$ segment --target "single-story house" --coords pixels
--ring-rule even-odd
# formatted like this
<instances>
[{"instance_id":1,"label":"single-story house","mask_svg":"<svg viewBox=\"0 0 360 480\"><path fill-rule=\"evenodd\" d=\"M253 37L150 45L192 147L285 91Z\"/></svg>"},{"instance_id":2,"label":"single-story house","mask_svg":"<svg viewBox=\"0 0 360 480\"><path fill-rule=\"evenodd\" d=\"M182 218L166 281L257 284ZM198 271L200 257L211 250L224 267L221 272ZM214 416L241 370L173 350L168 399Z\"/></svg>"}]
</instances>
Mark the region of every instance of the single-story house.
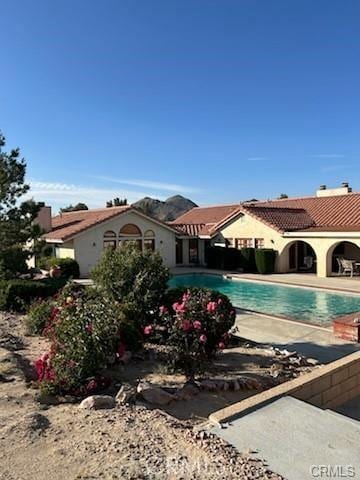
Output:
<instances>
[{"instance_id":1,"label":"single-story house","mask_svg":"<svg viewBox=\"0 0 360 480\"><path fill-rule=\"evenodd\" d=\"M108 247L115 247L129 241L138 242L139 248L159 251L166 265L172 268L176 263L175 251L177 230L172 226L148 216L131 206L123 206L100 209L85 210L63 213L51 218L51 207L42 207L40 225L48 225L48 230L43 237L47 243L53 245L55 256L59 258L71 257L79 263L81 277L87 277L92 269L98 262L104 249Z\"/></svg>"},{"instance_id":2,"label":"single-story house","mask_svg":"<svg viewBox=\"0 0 360 480\"><path fill-rule=\"evenodd\" d=\"M239 248L249 247L260 248L271 248L277 251L276 271L280 273L291 272L317 272L317 276L326 277L341 269L341 260L351 260L354 268L360 267L360 193L353 193L347 183L338 188L328 190L324 185L317 191L315 196L264 201L245 202L236 204L194 208L170 223L165 223L148 216L131 206L118 207L63 213L52 218L50 208L45 206L41 212L41 225L45 226L47 232L44 236L46 242L53 245L55 256L75 258L79 262L81 276L87 276L99 259L104 248L119 245L130 240L138 242L139 248L159 251L168 267L187 265L206 265L206 248L211 245Z\"/></svg>"},{"instance_id":3,"label":"single-story house","mask_svg":"<svg viewBox=\"0 0 360 480\"><path fill-rule=\"evenodd\" d=\"M280 273L291 272L316 272L319 277L330 276L342 268L340 263L343 259L352 261L353 268L360 267L360 193L353 193L348 184L344 183L340 188L331 189L321 186L315 196L264 201L246 202L239 204L194 208L177 219L171 225L188 236L183 242L189 243L190 260L197 260L201 264L206 263L206 245L220 245L238 248L248 247L261 248L271 248L277 250L276 271Z\"/></svg>"}]
</instances>

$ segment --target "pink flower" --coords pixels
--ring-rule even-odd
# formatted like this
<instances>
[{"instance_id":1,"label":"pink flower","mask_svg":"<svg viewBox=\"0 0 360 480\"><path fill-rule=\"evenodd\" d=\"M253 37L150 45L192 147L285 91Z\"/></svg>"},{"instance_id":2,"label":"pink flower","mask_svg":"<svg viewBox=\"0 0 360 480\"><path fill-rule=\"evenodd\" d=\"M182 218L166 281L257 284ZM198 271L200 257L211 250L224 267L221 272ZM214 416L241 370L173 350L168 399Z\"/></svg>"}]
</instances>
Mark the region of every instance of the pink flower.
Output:
<instances>
[{"instance_id":1,"label":"pink flower","mask_svg":"<svg viewBox=\"0 0 360 480\"><path fill-rule=\"evenodd\" d=\"M217 307L217 303L215 302L209 302L207 305L207 311L210 313L212 313L216 311Z\"/></svg>"},{"instance_id":2,"label":"pink flower","mask_svg":"<svg viewBox=\"0 0 360 480\"><path fill-rule=\"evenodd\" d=\"M225 346L224 342L219 342L218 344L218 348L221 350L225 348Z\"/></svg>"},{"instance_id":3,"label":"pink flower","mask_svg":"<svg viewBox=\"0 0 360 480\"><path fill-rule=\"evenodd\" d=\"M95 379L91 379L86 386L86 390L88 393L93 392L98 388L98 384L96 380Z\"/></svg>"},{"instance_id":4,"label":"pink flower","mask_svg":"<svg viewBox=\"0 0 360 480\"><path fill-rule=\"evenodd\" d=\"M200 343L205 343L207 342L207 338L205 334L202 334L199 339Z\"/></svg>"},{"instance_id":5,"label":"pink flower","mask_svg":"<svg viewBox=\"0 0 360 480\"><path fill-rule=\"evenodd\" d=\"M160 310L159 308L160 314L165 314L169 311L168 310L166 306L160 306Z\"/></svg>"},{"instance_id":6,"label":"pink flower","mask_svg":"<svg viewBox=\"0 0 360 480\"><path fill-rule=\"evenodd\" d=\"M147 325L149 326L145 326L144 329L144 334L147 335L151 335L151 334L153 331L153 326L151 325Z\"/></svg>"},{"instance_id":7,"label":"pink flower","mask_svg":"<svg viewBox=\"0 0 360 480\"><path fill-rule=\"evenodd\" d=\"M190 291L187 291L187 292L183 294L182 299L183 303L190 299L191 296Z\"/></svg>"},{"instance_id":8,"label":"pink flower","mask_svg":"<svg viewBox=\"0 0 360 480\"><path fill-rule=\"evenodd\" d=\"M180 313L184 313L186 311L186 307L185 307L184 303L177 302L173 304L173 308L175 312Z\"/></svg>"},{"instance_id":9,"label":"pink flower","mask_svg":"<svg viewBox=\"0 0 360 480\"><path fill-rule=\"evenodd\" d=\"M224 302L223 301L222 298L219 298L217 302L219 306L220 305Z\"/></svg>"},{"instance_id":10,"label":"pink flower","mask_svg":"<svg viewBox=\"0 0 360 480\"><path fill-rule=\"evenodd\" d=\"M200 321L199 320L195 320L193 324L194 329L199 330L203 329L202 328L202 325Z\"/></svg>"},{"instance_id":11,"label":"pink flower","mask_svg":"<svg viewBox=\"0 0 360 480\"><path fill-rule=\"evenodd\" d=\"M182 330L186 332L192 329L192 323L188 320L183 320L181 324L181 326Z\"/></svg>"}]
</instances>

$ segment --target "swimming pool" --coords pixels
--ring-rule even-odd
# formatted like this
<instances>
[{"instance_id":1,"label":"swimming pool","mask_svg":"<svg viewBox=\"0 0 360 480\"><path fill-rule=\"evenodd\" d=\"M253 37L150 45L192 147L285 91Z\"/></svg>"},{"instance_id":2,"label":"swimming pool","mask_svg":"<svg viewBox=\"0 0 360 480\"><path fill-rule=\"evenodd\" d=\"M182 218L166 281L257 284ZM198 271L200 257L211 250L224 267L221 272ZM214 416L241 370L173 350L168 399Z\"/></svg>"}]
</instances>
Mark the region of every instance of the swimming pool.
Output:
<instances>
[{"instance_id":1,"label":"swimming pool","mask_svg":"<svg viewBox=\"0 0 360 480\"><path fill-rule=\"evenodd\" d=\"M335 293L308 288L290 287L272 283L266 283L227 279L219 275L207 274L191 274L171 277L170 286L189 286L205 287L217 290L229 297L234 306L247 310L251 310L268 314L287 317L315 324L328 324L333 318L360 310L360 296L340 293Z\"/></svg>"}]
</instances>

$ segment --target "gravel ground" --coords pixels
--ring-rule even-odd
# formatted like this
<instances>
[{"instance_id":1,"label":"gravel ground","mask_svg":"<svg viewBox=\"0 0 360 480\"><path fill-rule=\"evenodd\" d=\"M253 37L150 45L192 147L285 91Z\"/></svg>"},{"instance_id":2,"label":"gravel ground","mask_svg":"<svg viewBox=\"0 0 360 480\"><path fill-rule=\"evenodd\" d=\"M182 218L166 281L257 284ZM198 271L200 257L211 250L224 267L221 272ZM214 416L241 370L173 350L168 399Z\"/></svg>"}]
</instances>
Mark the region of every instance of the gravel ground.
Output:
<instances>
[{"instance_id":1,"label":"gravel ground","mask_svg":"<svg viewBox=\"0 0 360 480\"><path fill-rule=\"evenodd\" d=\"M107 410L90 411L81 409L77 404L64 404L53 406L42 405L36 401L37 391L29 386L24 375L31 361L44 351L44 339L23 336L20 317L0 315L0 480L25 480L126 479L254 479L280 479L281 477L269 471L261 460L257 461L239 454L230 446L208 433L205 427L201 427L188 420L179 420L159 410L149 410L144 405L122 406Z\"/></svg>"}]
</instances>

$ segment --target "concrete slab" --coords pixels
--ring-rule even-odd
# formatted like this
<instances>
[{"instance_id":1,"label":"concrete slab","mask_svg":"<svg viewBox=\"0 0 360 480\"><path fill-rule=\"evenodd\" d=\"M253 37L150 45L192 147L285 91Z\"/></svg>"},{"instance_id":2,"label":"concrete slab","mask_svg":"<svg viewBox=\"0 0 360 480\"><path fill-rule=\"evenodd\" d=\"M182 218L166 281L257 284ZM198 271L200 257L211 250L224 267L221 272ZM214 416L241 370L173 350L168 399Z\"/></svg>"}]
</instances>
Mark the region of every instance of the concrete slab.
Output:
<instances>
[{"instance_id":1,"label":"concrete slab","mask_svg":"<svg viewBox=\"0 0 360 480\"><path fill-rule=\"evenodd\" d=\"M345 469L351 466L356 473L351 478L360 478L360 457L359 453L360 431L360 422L332 414L326 411L290 397L284 397L260 409L234 421L226 428L214 427L212 432L235 446L239 452L252 451L255 457L264 459L268 464L270 469L282 475L289 480L312 480L320 477L318 469L320 465L333 466L341 466ZM337 479L343 478L343 470L330 478Z\"/></svg>"},{"instance_id":2,"label":"concrete slab","mask_svg":"<svg viewBox=\"0 0 360 480\"><path fill-rule=\"evenodd\" d=\"M360 350L360 344L345 341L334 337L331 329L292 321L255 313L238 311L236 318L236 325L238 328L238 335L253 341L264 344L269 344L275 347L281 348L285 348L291 351L295 350L308 357L314 358L323 363L327 363L359 350Z\"/></svg>"}]
</instances>

